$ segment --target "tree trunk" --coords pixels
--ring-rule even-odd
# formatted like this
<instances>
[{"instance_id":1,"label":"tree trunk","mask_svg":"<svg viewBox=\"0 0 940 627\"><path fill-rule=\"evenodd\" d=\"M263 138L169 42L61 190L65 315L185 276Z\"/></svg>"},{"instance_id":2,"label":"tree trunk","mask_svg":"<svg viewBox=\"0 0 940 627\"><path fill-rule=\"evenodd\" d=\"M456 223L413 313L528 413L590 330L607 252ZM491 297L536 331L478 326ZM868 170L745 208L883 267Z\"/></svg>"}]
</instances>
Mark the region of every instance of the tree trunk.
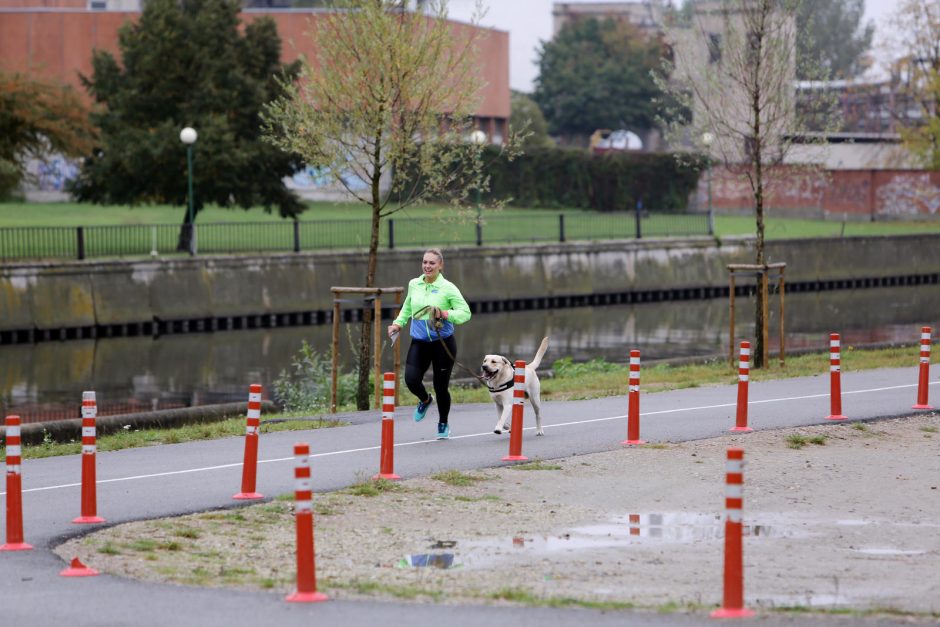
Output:
<instances>
[{"instance_id":1,"label":"tree trunk","mask_svg":"<svg viewBox=\"0 0 940 627\"><path fill-rule=\"evenodd\" d=\"M373 306L364 303L363 310L359 351L359 367L357 391L357 410L369 410L372 391L369 380L371 369L371 354L373 323L380 324L381 320L373 320ZM373 208L368 264L367 268L366 287L374 287L377 262L380 218L378 207Z\"/></svg>"},{"instance_id":2,"label":"tree trunk","mask_svg":"<svg viewBox=\"0 0 940 627\"><path fill-rule=\"evenodd\" d=\"M756 265L765 266L764 239L763 174L762 164L764 140L763 134L772 130L762 128L762 100L768 96L763 92L762 71L763 49L766 20L769 16L771 8L769 3L765 2L761 5L758 15L759 22L749 35L750 44L753 48L753 60L751 84L751 97L752 135L751 158L753 166L753 186L755 206L756 232ZM757 296L755 300L755 351L751 361L755 368L766 368L764 356L765 352L764 330L767 322L764 318L764 304L763 275L758 275Z\"/></svg>"},{"instance_id":3,"label":"tree trunk","mask_svg":"<svg viewBox=\"0 0 940 627\"><path fill-rule=\"evenodd\" d=\"M381 170L379 166L381 154L381 133L375 137L375 147L373 157L374 167L371 180L372 204L372 218L366 281L366 287L374 287L379 243L379 231L381 216L381 191L380 186ZM359 367L357 391L356 397L357 407L360 411L369 409L371 393L369 382L373 321L373 307L364 306L362 320L362 331L359 348ZM375 320L374 324L380 324L381 320Z\"/></svg>"},{"instance_id":4,"label":"tree trunk","mask_svg":"<svg viewBox=\"0 0 940 627\"><path fill-rule=\"evenodd\" d=\"M193 223L194 223L195 216L193 216L193 222L190 222L190 215L188 205L184 210L183 220L178 237L178 242L176 248L177 252L192 252Z\"/></svg>"},{"instance_id":5,"label":"tree trunk","mask_svg":"<svg viewBox=\"0 0 940 627\"><path fill-rule=\"evenodd\" d=\"M764 359L765 350L764 331L768 322L764 317L764 301L767 296L763 289L763 275L758 275L757 296L755 300L755 352L752 358L755 368L763 368L767 366ZM766 262L764 247L764 221L762 167L758 161L756 172L755 214L756 218L756 257L755 264L763 266ZM766 268L762 271L766 273Z\"/></svg>"}]
</instances>

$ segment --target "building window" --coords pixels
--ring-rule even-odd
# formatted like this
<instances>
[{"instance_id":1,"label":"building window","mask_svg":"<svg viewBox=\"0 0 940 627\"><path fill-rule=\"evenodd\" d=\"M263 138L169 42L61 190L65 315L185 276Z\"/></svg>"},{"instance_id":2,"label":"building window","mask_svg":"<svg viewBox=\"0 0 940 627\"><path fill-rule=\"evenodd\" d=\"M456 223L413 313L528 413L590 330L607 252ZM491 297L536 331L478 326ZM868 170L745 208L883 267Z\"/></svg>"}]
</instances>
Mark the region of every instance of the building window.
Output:
<instances>
[{"instance_id":1,"label":"building window","mask_svg":"<svg viewBox=\"0 0 940 627\"><path fill-rule=\"evenodd\" d=\"M89 0L88 5L89 10L107 10L107 0Z\"/></svg>"}]
</instances>

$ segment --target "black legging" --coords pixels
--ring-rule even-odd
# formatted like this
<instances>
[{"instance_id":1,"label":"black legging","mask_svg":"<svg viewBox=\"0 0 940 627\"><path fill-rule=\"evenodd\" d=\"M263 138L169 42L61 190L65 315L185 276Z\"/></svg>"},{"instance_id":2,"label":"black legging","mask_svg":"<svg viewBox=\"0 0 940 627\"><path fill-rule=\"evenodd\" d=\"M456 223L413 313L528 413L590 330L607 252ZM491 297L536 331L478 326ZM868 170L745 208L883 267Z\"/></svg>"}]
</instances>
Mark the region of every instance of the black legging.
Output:
<instances>
[{"instance_id":1,"label":"black legging","mask_svg":"<svg viewBox=\"0 0 940 627\"><path fill-rule=\"evenodd\" d=\"M438 407L439 422L447 424L451 400L448 388L450 378L457 352L456 343L453 336L442 339L450 352L450 356L441 344L441 340L426 342L412 339L406 360L405 381L409 390L422 402L428 400L428 393L422 381L426 371L433 363L433 385L435 393L435 401Z\"/></svg>"}]
</instances>

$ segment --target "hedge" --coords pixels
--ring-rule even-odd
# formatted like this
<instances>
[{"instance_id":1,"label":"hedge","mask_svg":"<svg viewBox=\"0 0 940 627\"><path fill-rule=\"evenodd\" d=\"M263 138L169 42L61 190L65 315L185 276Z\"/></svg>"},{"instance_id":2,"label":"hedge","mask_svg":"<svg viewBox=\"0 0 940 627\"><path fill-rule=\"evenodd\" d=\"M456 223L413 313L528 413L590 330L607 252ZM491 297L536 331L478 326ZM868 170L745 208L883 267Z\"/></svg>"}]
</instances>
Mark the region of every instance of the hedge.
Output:
<instances>
[{"instance_id":1,"label":"hedge","mask_svg":"<svg viewBox=\"0 0 940 627\"><path fill-rule=\"evenodd\" d=\"M509 199L513 206L540 208L580 208L608 211L633 210L641 200L644 208L656 211L685 212L691 192L696 188L701 168L697 162L681 166L672 154L635 154L609 153L593 155L581 149L551 148L533 150L508 163L496 147L488 147L486 155L487 173L490 178L490 191L485 197Z\"/></svg>"}]
</instances>

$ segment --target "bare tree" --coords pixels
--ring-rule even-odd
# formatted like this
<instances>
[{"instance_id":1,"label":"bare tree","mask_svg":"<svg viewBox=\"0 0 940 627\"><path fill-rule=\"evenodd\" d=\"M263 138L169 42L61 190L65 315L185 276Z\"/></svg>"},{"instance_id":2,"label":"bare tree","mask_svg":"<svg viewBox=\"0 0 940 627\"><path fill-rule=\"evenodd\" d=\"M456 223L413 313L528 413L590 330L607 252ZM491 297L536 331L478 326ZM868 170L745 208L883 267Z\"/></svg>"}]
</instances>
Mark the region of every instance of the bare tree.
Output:
<instances>
[{"instance_id":1,"label":"bare tree","mask_svg":"<svg viewBox=\"0 0 940 627\"><path fill-rule=\"evenodd\" d=\"M448 196L456 207L462 204L471 189L488 189L488 182L483 174L482 145L469 140L481 89L479 44L486 31L447 21L447 0L430 0L419 5L421 12L410 12L401 0L337 0L332 11L317 18L309 34L316 42L316 58L303 60L304 68L299 83L289 86L287 95L268 107L263 117L267 138L284 149L301 155L308 165L322 169L347 190L350 196L371 207L371 229L365 287L375 286L380 221L407 206ZM359 380L357 403L360 409L368 409L371 309L366 308L359 350ZM519 143L510 135L503 148L511 153ZM362 190L350 184L350 174L367 184Z\"/></svg>"},{"instance_id":2,"label":"bare tree","mask_svg":"<svg viewBox=\"0 0 940 627\"><path fill-rule=\"evenodd\" d=\"M902 33L888 43L889 52L896 60L892 69L895 77L899 82L899 92L909 106L904 108L904 124L899 130L905 145L918 159L923 166L932 169L940 169L940 3L935 0L902 0L890 20L895 33ZM913 120L910 116L912 111L916 111Z\"/></svg>"},{"instance_id":3,"label":"bare tree","mask_svg":"<svg viewBox=\"0 0 940 627\"><path fill-rule=\"evenodd\" d=\"M755 222L755 264L765 266L765 220L769 166L782 163L801 128L800 114L795 105L797 32L795 20L800 0L715 0L695 3L690 26L669 29L666 36L672 47L672 54L658 78L663 90L673 98L673 103L663 101L664 114L661 121L668 141L676 148L685 148L689 153L706 153L709 159L739 173L746 179L752 193ZM754 366L763 367L765 319L762 298L757 297ZM812 75L812 69L807 69L805 75Z\"/></svg>"}]
</instances>

